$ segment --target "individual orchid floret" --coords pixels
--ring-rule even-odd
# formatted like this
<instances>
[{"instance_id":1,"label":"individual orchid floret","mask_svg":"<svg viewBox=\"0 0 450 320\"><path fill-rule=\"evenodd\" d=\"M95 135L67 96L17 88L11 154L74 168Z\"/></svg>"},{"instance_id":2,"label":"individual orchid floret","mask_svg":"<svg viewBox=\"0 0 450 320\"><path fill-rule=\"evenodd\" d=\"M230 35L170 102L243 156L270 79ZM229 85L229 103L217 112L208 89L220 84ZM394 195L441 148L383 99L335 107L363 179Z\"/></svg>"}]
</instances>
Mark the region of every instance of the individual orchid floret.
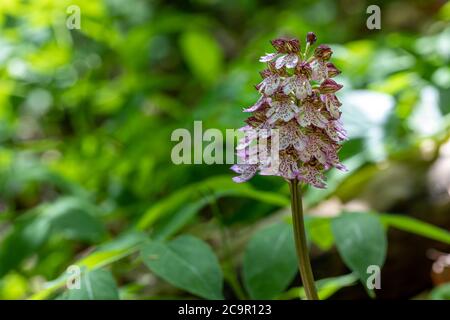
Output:
<instances>
[{"instance_id":1,"label":"individual orchid floret","mask_svg":"<svg viewBox=\"0 0 450 320\"><path fill-rule=\"evenodd\" d=\"M347 140L347 133L341 121L339 120L330 120L325 127L325 130L330 139L336 142L339 142Z\"/></svg>"},{"instance_id":2,"label":"individual orchid floret","mask_svg":"<svg viewBox=\"0 0 450 320\"><path fill-rule=\"evenodd\" d=\"M308 62L304 61L301 61L297 66L295 70L295 74L301 76L306 77L304 78L310 79L312 75L312 70L311 66Z\"/></svg>"},{"instance_id":3,"label":"individual orchid floret","mask_svg":"<svg viewBox=\"0 0 450 320\"><path fill-rule=\"evenodd\" d=\"M300 107L301 112L297 116L297 120L301 127L308 127L312 125L319 128L325 128L328 121L321 109L322 105L320 98L316 96L312 95L308 96Z\"/></svg>"},{"instance_id":4,"label":"individual orchid floret","mask_svg":"<svg viewBox=\"0 0 450 320\"><path fill-rule=\"evenodd\" d=\"M329 79L325 79L321 84L319 88L320 93L323 94L329 94L334 93L341 89L343 86L337 83L333 80L328 78Z\"/></svg>"},{"instance_id":5,"label":"individual orchid floret","mask_svg":"<svg viewBox=\"0 0 450 320\"><path fill-rule=\"evenodd\" d=\"M241 175L234 177L233 176L233 181L239 183L247 181L253 177L256 173L258 169L258 165L244 164L236 165L238 164L231 166L231 170Z\"/></svg>"},{"instance_id":6,"label":"individual orchid floret","mask_svg":"<svg viewBox=\"0 0 450 320\"><path fill-rule=\"evenodd\" d=\"M301 129L298 125L295 120L289 122L285 125L280 127L279 147L280 150L285 150L292 146L296 150L300 152L304 150L308 144L308 137Z\"/></svg>"},{"instance_id":7,"label":"individual orchid floret","mask_svg":"<svg viewBox=\"0 0 450 320\"><path fill-rule=\"evenodd\" d=\"M334 77L340 74L341 72L340 70L336 68L336 67L333 63L329 62L326 65L327 69L328 77Z\"/></svg>"},{"instance_id":8,"label":"individual orchid floret","mask_svg":"<svg viewBox=\"0 0 450 320\"><path fill-rule=\"evenodd\" d=\"M260 60L268 65L261 73L263 80L256 87L261 96L255 104L243 110L251 114L246 121L246 126L240 130L247 135L239 141L237 149L239 163L231 168L241 176L234 178L235 182L245 182L258 172L262 175L276 175L288 180L294 180L320 188L325 188L324 172L333 167L342 170L346 169L340 162L337 154L340 149L340 143L347 139L346 132L340 119L341 113L341 104L335 94L343 87L331 78L338 76L341 72L330 60L333 52L329 46L319 45L309 54L310 47L315 44L317 37L311 32L307 34L305 52L301 51L300 42L296 39L279 38L270 42L277 52L264 55ZM267 147L278 146L277 161L255 147L262 138L267 142ZM249 162L257 156L257 162Z\"/></svg>"},{"instance_id":9,"label":"individual orchid floret","mask_svg":"<svg viewBox=\"0 0 450 320\"><path fill-rule=\"evenodd\" d=\"M293 93L297 99L304 99L308 97L308 96L312 94L312 89L311 85L309 81L306 77L300 75L287 78L283 83L283 93L287 95L291 93Z\"/></svg>"},{"instance_id":10,"label":"individual orchid floret","mask_svg":"<svg viewBox=\"0 0 450 320\"><path fill-rule=\"evenodd\" d=\"M330 47L326 45L320 45L315 49L314 53L314 57L319 60L326 61L327 61L331 58L332 52L332 51Z\"/></svg>"},{"instance_id":11,"label":"individual orchid floret","mask_svg":"<svg viewBox=\"0 0 450 320\"><path fill-rule=\"evenodd\" d=\"M277 91L281 84L281 80L282 80L278 75L274 74L272 74L264 79L261 83L257 85L257 88L260 92L270 96L271 95Z\"/></svg>"},{"instance_id":12,"label":"individual orchid floret","mask_svg":"<svg viewBox=\"0 0 450 320\"><path fill-rule=\"evenodd\" d=\"M271 101L271 97L261 96L259 100L252 106L243 110L245 112L254 112L263 110L267 107L270 107Z\"/></svg>"},{"instance_id":13,"label":"individual orchid floret","mask_svg":"<svg viewBox=\"0 0 450 320\"><path fill-rule=\"evenodd\" d=\"M298 55L295 53L290 53L281 56L277 58L276 63L275 65L277 69L279 69L285 66L288 68L293 68L296 66L299 59Z\"/></svg>"},{"instance_id":14,"label":"individual orchid floret","mask_svg":"<svg viewBox=\"0 0 450 320\"><path fill-rule=\"evenodd\" d=\"M280 152L280 161L277 175L289 180L296 179L298 175L299 171L299 160L298 153L293 148L289 148Z\"/></svg>"},{"instance_id":15,"label":"individual orchid floret","mask_svg":"<svg viewBox=\"0 0 450 320\"><path fill-rule=\"evenodd\" d=\"M312 88L309 79L312 73L312 70L308 63L303 61L297 65L294 76L286 78L283 84L283 92L286 94L294 93L297 99L304 99L312 94Z\"/></svg>"},{"instance_id":16,"label":"individual orchid floret","mask_svg":"<svg viewBox=\"0 0 450 320\"><path fill-rule=\"evenodd\" d=\"M300 49L300 44L299 40L294 38L290 39L284 38L280 38L271 41L272 46L276 49L278 53L299 53Z\"/></svg>"},{"instance_id":17,"label":"individual orchid floret","mask_svg":"<svg viewBox=\"0 0 450 320\"><path fill-rule=\"evenodd\" d=\"M313 164L309 163L301 167L299 171L298 176L302 181L306 181L309 184L317 188L325 188L326 186L325 181L324 183L325 177L323 174L323 166L317 163Z\"/></svg>"},{"instance_id":18,"label":"individual orchid floret","mask_svg":"<svg viewBox=\"0 0 450 320\"><path fill-rule=\"evenodd\" d=\"M284 67L289 68L294 68L299 60L300 44L299 40L295 39L289 39L281 38L270 41L277 52L275 53L269 53L265 55L260 58L260 62L270 62L276 58L275 63L276 69L280 69Z\"/></svg>"},{"instance_id":19,"label":"individual orchid floret","mask_svg":"<svg viewBox=\"0 0 450 320\"><path fill-rule=\"evenodd\" d=\"M285 95L280 94L277 96L281 97L271 103L271 106L266 113L266 115L268 118L268 122L272 124L280 120L286 122L287 122L294 118L300 111L299 107L295 104L294 100Z\"/></svg>"},{"instance_id":20,"label":"individual orchid floret","mask_svg":"<svg viewBox=\"0 0 450 320\"><path fill-rule=\"evenodd\" d=\"M321 99L325 104L325 106L331 117L335 119L339 119L341 114L340 109L338 108L340 108L342 104L334 94L323 94L325 95L321 95Z\"/></svg>"}]
</instances>

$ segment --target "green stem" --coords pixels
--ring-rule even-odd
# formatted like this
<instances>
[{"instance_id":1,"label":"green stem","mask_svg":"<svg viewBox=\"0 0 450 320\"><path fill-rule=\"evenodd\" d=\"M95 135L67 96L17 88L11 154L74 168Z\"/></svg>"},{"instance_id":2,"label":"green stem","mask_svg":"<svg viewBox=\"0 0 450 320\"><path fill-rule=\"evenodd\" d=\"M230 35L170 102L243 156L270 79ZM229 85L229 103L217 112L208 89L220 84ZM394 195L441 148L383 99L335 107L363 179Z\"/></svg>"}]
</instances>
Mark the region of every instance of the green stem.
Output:
<instances>
[{"instance_id":1,"label":"green stem","mask_svg":"<svg viewBox=\"0 0 450 320\"><path fill-rule=\"evenodd\" d=\"M300 274L305 291L308 300L319 300L315 286L308 250L307 245L303 216L302 199L299 189L299 183L297 179L288 181L290 186L292 215L295 241Z\"/></svg>"},{"instance_id":2,"label":"green stem","mask_svg":"<svg viewBox=\"0 0 450 320\"><path fill-rule=\"evenodd\" d=\"M310 47L310 43L308 42L307 42L305 50L303 54L303 60L306 60L307 55Z\"/></svg>"}]
</instances>

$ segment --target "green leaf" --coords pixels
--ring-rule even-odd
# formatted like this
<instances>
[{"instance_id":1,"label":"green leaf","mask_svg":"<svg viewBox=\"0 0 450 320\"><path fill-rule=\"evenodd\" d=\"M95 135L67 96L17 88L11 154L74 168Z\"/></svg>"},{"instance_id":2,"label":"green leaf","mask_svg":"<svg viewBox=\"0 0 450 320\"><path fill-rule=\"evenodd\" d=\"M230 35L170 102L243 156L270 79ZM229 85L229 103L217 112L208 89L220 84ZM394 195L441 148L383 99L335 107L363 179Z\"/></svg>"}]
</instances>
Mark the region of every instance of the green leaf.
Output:
<instances>
[{"instance_id":1,"label":"green leaf","mask_svg":"<svg viewBox=\"0 0 450 320\"><path fill-rule=\"evenodd\" d=\"M34 219L30 221L30 219L25 219L28 221L19 222L0 244L0 278L2 277L12 269L16 268L21 263L23 259L30 255L40 248L47 241L51 227L50 221L46 220Z\"/></svg>"},{"instance_id":2,"label":"green leaf","mask_svg":"<svg viewBox=\"0 0 450 320\"><path fill-rule=\"evenodd\" d=\"M357 280L358 282L358 277L352 273L345 275L322 279L316 281L316 285L318 293L320 300L324 300L330 297L342 288L354 285ZM306 299L306 293L303 287L294 287L283 293L276 300L288 300L301 298L302 299Z\"/></svg>"},{"instance_id":3,"label":"green leaf","mask_svg":"<svg viewBox=\"0 0 450 320\"><path fill-rule=\"evenodd\" d=\"M271 226L256 233L251 239L245 251L243 263L243 278L245 286L252 299L272 299L281 293L292 281L297 271L297 261L292 226L286 223L280 223Z\"/></svg>"},{"instance_id":4,"label":"green leaf","mask_svg":"<svg viewBox=\"0 0 450 320\"><path fill-rule=\"evenodd\" d=\"M450 283L444 283L434 288L430 293L430 299L435 300L450 300Z\"/></svg>"},{"instance_id":5,"label":"green leaf","mask_svg":"<svg viewBox=\"0 0 450 320\"><path fill-rule=\"evenodd\" d=\"M315 244L321 249L325 251L330 249L334 243L334 239L332 230L331 225L331 219L327 217L322 217L307 216L305 219L305 225L307 229L307 232L311 241Z\"/></svg>"},{"instance_id":6,"label":"green leaf","mask_svg":"<svg viewBox=\"0 0 450 320\"><path fill-rule=\"evenodd\" d=\"M342 288L354 285L358 281L358 277L352 273L346 275L330 278L322 279L317 281L318 294L320 299L322 300L326 299L330 297ZM306 294L304 291L303 293L306 299Z\"/></svg>"},{"instance_id":7,"label":"green leaf","mask_svg":"<svg viewBox=\"0 0 450 320\"><path fill-rule=\"evenodd\" d=\"M348 267L357 274L363 284L367 288L366 283L368 278L371 274L367 272L367 268L371 265L375 265L381 268L385 260L387 249L387 239L385 231L379 219L375 214L369 213L345 213L333 219L332 224L332 228L337 248L343 260ZM369 289L369 294L374 294Z\"/></svg>"},{"instance_id":8,"label":"green leaf","mask_svg":"<svg viewBox=\"0 0 450 320\"><path fill-rule=\"evenodd\" d=\"M77 288L67 289L66 294L64 297L69 300L118 300L119 298L118 290L114 279L111 273L106 270L98 269L91 271L83 272L81 276L80 284L80 288L78 290Z\"/></svg>"},{"instance_id":9,"label":"green leaf","mask_svg":"<svg viewBox=\"0 0 450 320\"><path fill-rule=\"evenodd\" d=\"M140 245L146 238L144 234L136 232L130 232L119 236L119 237L109 242L102 244L94 251L85 257L72 264L77 265L86 270L94 270L115 262L138 251L140 247ZM48 299L58 290L65 285L68 277L68 273L63 273L56 279L47 283L44 288L44 289L32 295L29 299L38 300Z\"/></svg>"},{"instance_id":10,"label":"green leaf","mask_svg":"<svg viewBox=\"0 0 450 320\"><path fill-rule=\"evenodd\" d=\"M406 216L401 215L387 214L381 214L381 221L389 227L393 227L398 229L416 234L430 239L443 242L443 243L450 244L450 232L422 221Z\"/></svg>"},{"instance_id":11,"label":"green leaf","mask_svg":"<svg viewBox=\"0 0 450 320\"><path fill-rule=\"evenodd\" d=\"M223 275L217 258L209 246L201 240L192 236L183 235L167 243L151 241L143 245L141 252L142 259L146 265L151 271L174 286L187 291L191 293L207 299L223 299L222 291L223 285Z\"/></svg>"},{"instance_id":12,"label":"green leaf","mask_svg":"<svg viewBox=\"0 0 450 320\"><path fill-rule=\"evenodd\" d=\"M221 49L217 42L210 34L205 31L188 31L181 36L180 41L181 50L187 63L194 74L198 78L205 84L213 83L217 80L221 73L223 62L223 54Z\"/></svg>"}]
</instances>

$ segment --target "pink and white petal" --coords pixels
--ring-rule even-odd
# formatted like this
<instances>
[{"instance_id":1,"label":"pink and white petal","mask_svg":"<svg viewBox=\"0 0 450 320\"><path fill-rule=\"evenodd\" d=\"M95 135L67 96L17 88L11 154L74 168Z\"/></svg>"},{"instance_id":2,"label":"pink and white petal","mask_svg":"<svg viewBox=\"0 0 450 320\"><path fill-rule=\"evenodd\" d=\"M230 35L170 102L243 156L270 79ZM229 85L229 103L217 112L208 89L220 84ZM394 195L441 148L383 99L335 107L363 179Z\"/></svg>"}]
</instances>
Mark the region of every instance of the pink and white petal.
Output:
<instances>
[{"instance_id":1,"label":"pink and white petal","mask_svg":"<svg viewBox=\"0 0 450 320\"><path fill-rule=\"evenodd\" d=\"M297 64L298 60L298 56L296 54L292 53L285 58L285 64L287 68L294 68Z\"/></svg>"},{"instance_id":2,"label":"pink and white petal","mask_svg":"<svg viewBox=\"0 0 450 320\"><path fill-rule=\"evenodd\" d=\"M340 163L336 163L335 166L338 170L345 172L348 172L349 171L347 167L343 164L339 162Z\"/></svg>"},{"instance_id":3,"label":"pink and white petal","mask_svg":"<svg viewBox=\"0 0 450 320\"><path fill-rule=\"evenodd\" d=\"M301 80L298 82L298 86L296 88L296 97L301 100L312 94L312 89L310 84L308 80Z\"/></svg>"},{"instance_id":4,"label":"pink and white petal","mask_svg":"<svg viewBox=\"0 0 450 320\"><path fill-rule=\"evenodd\" d=\"M237 183L242 183L247 181L251 179L255 174L245 173L239 176L233 177L232 180Z\"/></svg>"},{"instance_id":5,"label":"pink and white petal","mask_svg":"<svg viewBox=\"0 0 450 320\"><path fill-rule=\"evenodd\" d=\"M236 173L240 174L244 171L244 167L242 167L246 165L244 165L234 164L230 169Z\"/></svg>"},{"instance_id":6,"label":"pink and white petal","mask_svg":"<svg viewBox=\"0 0 450 320\"><path fill-rule=\"evenodd\" d=\"M260 109L264 103L264 97L260 97L260 99L253 105L247 108L244 108L243 111L246 112L254 112Z\"/></svg>"},{"instance_id":7,"label":"pink and white petal","mask_svg":"<svg viewBox=\"0 0 450 320\"><path fill-rule=\"evenodd\" d=\"M291 78L287 78L283 83L282 85L283 87L283 92L285 95L289 95L294 89L294 84L292 80L292 76Z\"/></svg>"},{"instance_id":8,"label":"pink and white petal","mask_svg":"<svg viewBox=\"0 0 450 320\"><path fill-rule=\"evenodd\" d=\"M281 133L279 140L279 148L280 150L284 150L288 148L291 144L291 140L289 136L282 134Z\"/></svg>"},{"instance_id":9,"label":"pink and white petal","mask_svg":"<svg viewBox=\"0 0 450 320\"><path fill-rule=\"evenodd\" d=\"M301 152L305 150L307 146L307 140L300 136L295 139L294 140L292 144L293 146L296 150Z\"/></svg>"},{"instance_id":10,"label":"pink and white petal","mask_svg":"<svg viewBox=\"0 0 450 320\"><path fill-rule=\"evenodd\" d=\"M278 113L274 113L271 117L268 118L268 122L271 124L273 124L277 122L279 118L279 114Z\"/></svg>"},{"instance_id":11,"label":"pink and white petal","mask_svg":"<svg viewBox=\"0 0 450 320\"><path fill-rule=\"evenodd\" d=\"M314 113L313 124L317 127L321 128L325 128L327 126L328 122L328 120L319 112Z\"/></svg>"},{"instance_id":12,"label":"pink and white petal","mask_svg":"<svg viewBox=\"0 0 450 320\"><path fill-rule=\"evenodd\" d=\"M259 61L262 62L268 62L274 59L277 55L277 53L266 53L266 55L265 55L261 57L260 57Z\"/></svg>"},{"instance_id":13,"label":"pink and white petal","mask_svg":"<svg viewBox=\"0 0 450 320\"><path fill-rule=\"evenodd\" d=\"M312 155L311 154L307 149L307 148L298 153L299 156L299 159L304 162L307 162L311 160L312 159Z\"/></svg>"},{"instance_id":14,"label":"pink and white petal","mask_svg":"<svg viewBox=\"0 0 450 320\"><path fill-rule=\"evenodd\" d=\"M319 149L314 152L314 154L315 158L322 164L326 164L327 162L327 158L326 154L321 150Z\"/></svg>"},{"instance_id":15,"label":"pink and white petal","mask_svg":"<svg viewBox=\"0 0 450 320\"><path fill-rule=\"evenodd\" d=\"M264 90L265 94L270 95L272 95L279 88L280 84L280 78L276 75L272 76L271 76L265 79L266 83Z\"/></svg>"},{"instance_id":16,"label":"pink and white petal","mask_svg":"<svg viewBox=\"0 0 450 320\"><path fill-rule=\"evenodd\" d=\"M281 119L285 122L287 122L294 118L295 114L289 108L285 107L286 108L281 109L278 111L280 119Z\"/></svg>"},{"instance_id":17,"label":"pink and white petal","mask_svg":"<svg viewBox=\"0 0 450 320\"><path fill-rule=\"evenodd\" d=\"M276 108L276 104L275 102L273 106L272 104L272 107L267 110L265 114L267 116L265 117L270 117L275 114L276 110L277 106Z\"/></svg>"},{"instance_id":18,"label":"pink and white petal","mask_svg":"<svg viewBox=\"0 0 450 320\"><path fill-rule=\"evenodd\" d=\"M283 55L279 57L278 57L275 64L276 69L281 69L286 63L286 59L287 55Z\"/></svg>"},{"instance_id":19,"label":"pink and white petal","mask_svg":"<svg viewBox=\"0 0 450 320\"><path fill-rule=\"evenodd\" d=\"M289 106L294 113L299 113L300 111L299 107L294 103L291 103Z\"/></svg>"},{"instance_id":20,"label":"pink and white petal","mask_svg":"<svg viewBox=\"0 0 450 320\"><path fill-rule=\"evenodd\" d=\"M324 180L324 176L315 168L311 166L307 165L301 168L299 174L298 173L298 178L304 182L318 188L326 188L326 184L322 181Z\"/></svg>"},{"instance_id":21,"label":"pink and white petal","mask_svg":"<svg viewBox=\"0 0 450 320\"><path fill-rule=\"evenodd\" d=\"M238 131L243 132L245 132L254 128L250 127L252 126L246 125L238 129Z\"/></svg>"}]
</instances>

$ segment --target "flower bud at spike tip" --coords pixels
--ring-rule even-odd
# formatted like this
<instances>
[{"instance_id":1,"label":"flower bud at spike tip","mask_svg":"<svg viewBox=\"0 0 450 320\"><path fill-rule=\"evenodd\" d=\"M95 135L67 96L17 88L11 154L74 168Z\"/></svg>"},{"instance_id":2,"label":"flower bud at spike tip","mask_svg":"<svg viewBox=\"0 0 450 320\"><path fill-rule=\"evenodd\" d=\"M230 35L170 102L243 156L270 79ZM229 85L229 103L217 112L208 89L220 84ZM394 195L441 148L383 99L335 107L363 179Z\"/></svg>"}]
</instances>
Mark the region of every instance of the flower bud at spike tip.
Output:
<instances>
[{"instance_id":1,"label":"flower bud at spike tip","mask_svg":"<svg viewBox=\"0 0 450 320\"><path fill-rule=\"evenodd\" d=\"M317 39L317 38L314 32L308 32L306 38L307 42L311 45L315 43Z\"/></svg>"}]
</instances>

